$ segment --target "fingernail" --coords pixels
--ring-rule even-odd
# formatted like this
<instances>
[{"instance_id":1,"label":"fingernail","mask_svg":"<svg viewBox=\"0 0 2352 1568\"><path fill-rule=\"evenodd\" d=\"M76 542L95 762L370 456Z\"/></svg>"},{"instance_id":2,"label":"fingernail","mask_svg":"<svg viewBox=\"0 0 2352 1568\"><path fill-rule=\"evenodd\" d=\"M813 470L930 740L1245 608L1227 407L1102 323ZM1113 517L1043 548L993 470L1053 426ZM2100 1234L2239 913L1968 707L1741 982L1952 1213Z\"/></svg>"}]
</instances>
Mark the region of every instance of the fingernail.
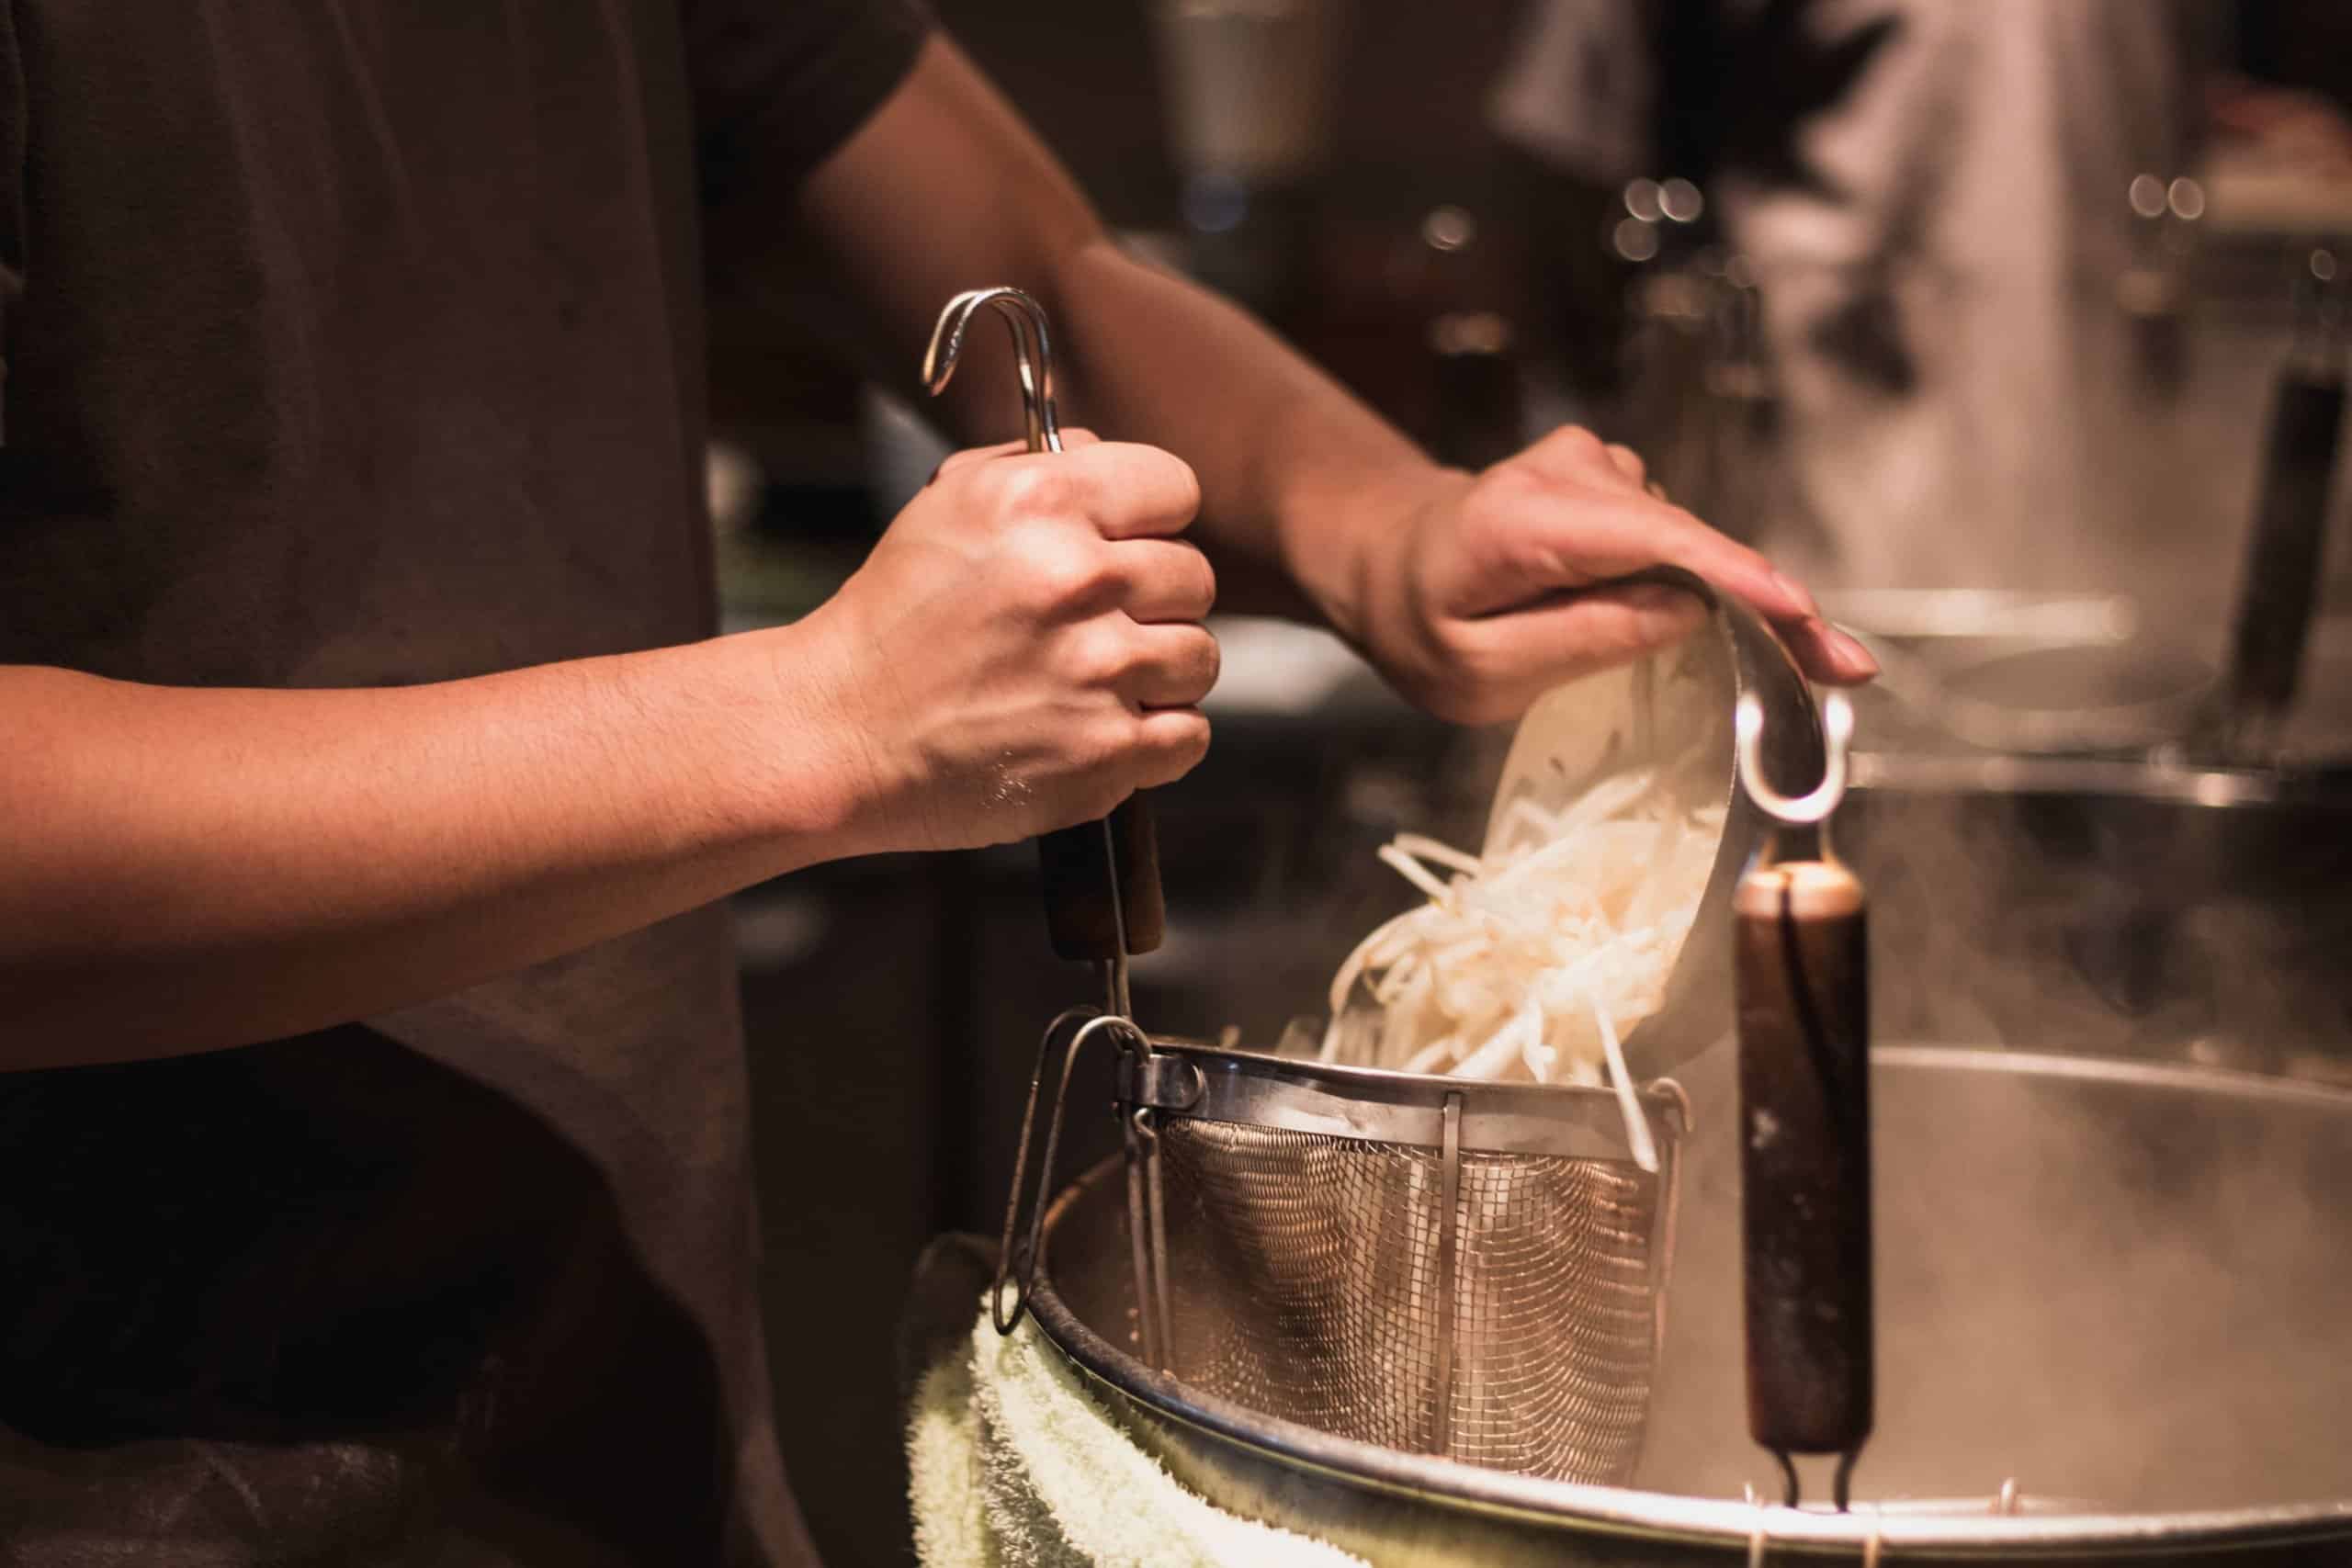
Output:
<instances>
[{"instance_id":1,"label":"fingernail","mask_svg":"<svg viewBox=\"0 0 2352 1568\"><path fill-rule=\"evenodd\" d=\"M1819 613L1817 604L1809 592L1800 583L1776 570L1771 574L1771 581L1778 591L1797 605L1809 616L1817 616Z\"/></svg>"},{"instance_id":2,"label":"fingernail","mask_svg":"<svg viewBox=\"0 0 2352 1568\"><path fill-rule=\"evenodd\" d=\"M1864 644L1851 635L1825 622L1822 626L1826 637L1841 661L1860 676L1874 676L1881 671L1878 661Z\"/></svg>"}]
</instances>

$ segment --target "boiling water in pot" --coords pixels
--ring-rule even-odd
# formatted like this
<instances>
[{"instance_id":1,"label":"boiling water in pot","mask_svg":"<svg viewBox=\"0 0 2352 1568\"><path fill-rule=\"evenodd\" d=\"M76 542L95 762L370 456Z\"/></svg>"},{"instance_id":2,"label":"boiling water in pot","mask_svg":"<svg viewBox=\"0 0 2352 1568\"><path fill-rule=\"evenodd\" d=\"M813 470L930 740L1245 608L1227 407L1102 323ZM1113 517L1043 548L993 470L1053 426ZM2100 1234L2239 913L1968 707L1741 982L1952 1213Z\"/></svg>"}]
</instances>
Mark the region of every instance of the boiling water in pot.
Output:
<instances>
[{"instance_id":1,"label":"boiling water in pot","mask_svg":"<svg viewBox=\"0 0 2352 1568\"><path fill-rule=\"evenodd\" d=\"M2352 1280L2352 1123L2342 1098L2259 1079L2020 1055L1884 1050L1873 1073L1879 1388L1877 1429L1856 1474L1860 1499L1986 1497L2010 1480L2035 1504L2166 1513L2352 1495L2352 1344L2344 1305ZM1716 1050L1680 1074L1695 1102L1668 1325L1641 1487L1719 1497L1772 1486L1771 1462L1747 1441L1742 1403L1737 1183L1731 1051Z\"/></svg>"}]
</instances>

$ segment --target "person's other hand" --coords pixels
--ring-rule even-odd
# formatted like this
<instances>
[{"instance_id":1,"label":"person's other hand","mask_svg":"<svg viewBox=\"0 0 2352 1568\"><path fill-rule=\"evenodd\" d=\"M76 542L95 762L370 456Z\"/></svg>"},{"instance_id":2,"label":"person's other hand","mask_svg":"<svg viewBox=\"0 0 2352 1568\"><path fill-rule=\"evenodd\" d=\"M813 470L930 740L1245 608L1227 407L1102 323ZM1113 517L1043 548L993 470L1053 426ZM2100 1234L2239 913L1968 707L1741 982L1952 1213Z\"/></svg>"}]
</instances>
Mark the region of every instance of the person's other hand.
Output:
<instances>
[{"instance_id":1,"label":"person's other hand","mask_svg":"<svg viewBox=\"0 0 2352 1568\"><path fill-rule=\"evenodd\" d=\"M1858 641L1825 623L1809 593L1758 556L1655 494L1635 454L1566 426L1479 475L1445 471L1408 506L1405 524L1363 542L1357 613L1335 618L1396 687L1442 718L1475 724L1512 720L1545 690L1571 677L1672 644L1702 623L1703 606L1690 594L1659 585L1596 586L1659 565L1680 567L1752 604L1774 624L1811 677L1832 684L1860 683L1876 674L1876 663Z\"/></svg>"},{"instance_id":2,"label":"person's other hand","mask_svg":"<svg viewBox=\"0 0 2352 1568\"><path fill-rule=\"evenodd\" d=\"M1010 841L1101 817L1136 790L1172 782L1201 761L1209 740L1209 725L1198 707L1218 674L1218 649L1201 623L1214 602L1215 576L1201 552L1178 537L1199 509L1199 486L1189 466L1162 450L1067 432L1060 456L998 447L953 455L894 521L866 562L819 614L844 663L845 714L870 769L875 832L888 849L946 849Z\"/></svg>"}]
</instances>

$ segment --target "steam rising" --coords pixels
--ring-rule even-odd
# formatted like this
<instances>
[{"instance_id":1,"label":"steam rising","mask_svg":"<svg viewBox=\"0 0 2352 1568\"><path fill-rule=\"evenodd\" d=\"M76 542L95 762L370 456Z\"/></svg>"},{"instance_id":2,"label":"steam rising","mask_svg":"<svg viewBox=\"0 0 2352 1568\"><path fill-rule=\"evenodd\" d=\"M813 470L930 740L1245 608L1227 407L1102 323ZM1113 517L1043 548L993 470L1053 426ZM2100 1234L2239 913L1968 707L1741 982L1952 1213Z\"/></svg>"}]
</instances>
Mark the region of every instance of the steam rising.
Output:
<instances>
[{"instance_id":1,"label":"steam rising","mask_svg":"<svg viewBox=\"0 0 2352 1568\"><path fill-rule=\"evenodd\" d=\"M2006 1066L1952 1066L1956 1053L1883 1050L1873 1079L1879 1386L1878 1429L1856 1475L1860 1499L1986 1499L2013 1477L2031 1506L2162 1512L2333 1499L2352 1477L2352 1373L2341 1305L2352 1271L2342 1239L2352 1194L2352 1101L2334 1093L2164 1068L2121 1067L2133 1081L2088 1081L2021 1057ZM1770 1461L1745 1438L1731 1050L1724 1046L1683 1075L1700 1111L1687 1169L1666 1359L1641 1486L1721 1495L1770 1485Z\"/></svg>"}]
</instances>

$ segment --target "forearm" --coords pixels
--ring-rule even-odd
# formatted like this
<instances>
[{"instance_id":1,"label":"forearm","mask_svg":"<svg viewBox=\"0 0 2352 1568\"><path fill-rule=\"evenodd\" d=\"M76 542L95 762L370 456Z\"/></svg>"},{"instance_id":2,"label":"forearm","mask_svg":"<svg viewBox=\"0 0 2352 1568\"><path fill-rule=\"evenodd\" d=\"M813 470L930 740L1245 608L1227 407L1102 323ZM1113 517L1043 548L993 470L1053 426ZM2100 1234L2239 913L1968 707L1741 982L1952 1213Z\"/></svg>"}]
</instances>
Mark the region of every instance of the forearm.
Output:
<instances>
[{"instance_id":1,"label":"forearm","mask_svg":"<svg viewBox=\"0 0 2352 1568\"><path fill-rule=\"evenodd\" d=\"M430 685L376 690L280 691L161 688L22 666L0 671L0 698L15 735L0 766L0 813L12 826L0 846L0 1068L176 1054L296 1032L440 995L683 911L756 880L857 847L860 757L827 709L827 671L795 665L806 649L787 631Z\"/></svg>"},{"instance_id":2,"label":"forearm","mask_svg":"<svg viewBox=\"0 0 2352 1568\"><path fill-rule=\"evenodd\" d=\"M1105 241L1071 246L1052 259L1049 288L1070 344L1077 389L1088 421L1165 446L1189 458L1201 477L1205 504L1196 536L1220 562L1227 607L1307 614L1353 637L1362 629L1364 565L1351 543L1382 528L1377 517L1453 482L1408 439L1239 310L1200 288L1134 260Z\"/></svg>"},{"instance_id":3,"label":"forearm","mask_svg":"<svg viewBox=\"0 0 2352 1568\"><path fill-rule=\"evenodd\" d=\"M746 261L804 265L811 250L823 255L831 297L853 302L819 324L868 350L874 373L910 391L931 321L952 295L972 287L1011 283L1040 296L1053 320L1063 416L1109 438L1152 443L1182 457L1200 477L1204 506L1192 535L1218 562L1221 607L1309 614L1351 629L1359 567L1349 541L1378 531L1363 525L1369 509L1396 510L1420 488L1448 481L1408 441L1239 310L1187 282L1135 261L1112 243L1081 194L1010 109L944 40L934 40L900 93L801 190L797 228L785 236L761 210L720 215L718 244ZM991 322L977 332L944 412L959 438L995 440L1017 432L1017 413L1001 333Z\"/></svg>"},{"instance_id":4,"label":"forearm","mask_svg":"<svg viewBox=\"0 0 2352 1568\"><path fill-rule=\"evenodd\" d=\"M1689 597L1614 581L1662 563L1693 572L1770 616L1816 677L1856 682L1875 671L1866 651L1824 626L1809 596L1758 556L1645 491L1639 457L1579 430L1563 431L1476 476L1442 468L1236 309L1118 254L1071 180L951 44L933 39L903 85L798 189L788 235L769 204L738 202L712 217L714 248L741 263L783 244L788 265L821 259L854 308L825 310L825 325L864 338L880 375L907 387L940 306L965 288L1009 284L1041 295L1053 315L1069 414L1107 436L1160 446L1193 467L1204 502L1193 536L1216 559L1224 608L1275 608L1325 621L1364 651L1396 687L1440 715L1471 723L1509 719L1563 678L1663 646L1690 632L1699 610ZM948 413L962 435L1001 437L1015 410L1001 343L968 344Z\"/></svg>"}]
</instances>

